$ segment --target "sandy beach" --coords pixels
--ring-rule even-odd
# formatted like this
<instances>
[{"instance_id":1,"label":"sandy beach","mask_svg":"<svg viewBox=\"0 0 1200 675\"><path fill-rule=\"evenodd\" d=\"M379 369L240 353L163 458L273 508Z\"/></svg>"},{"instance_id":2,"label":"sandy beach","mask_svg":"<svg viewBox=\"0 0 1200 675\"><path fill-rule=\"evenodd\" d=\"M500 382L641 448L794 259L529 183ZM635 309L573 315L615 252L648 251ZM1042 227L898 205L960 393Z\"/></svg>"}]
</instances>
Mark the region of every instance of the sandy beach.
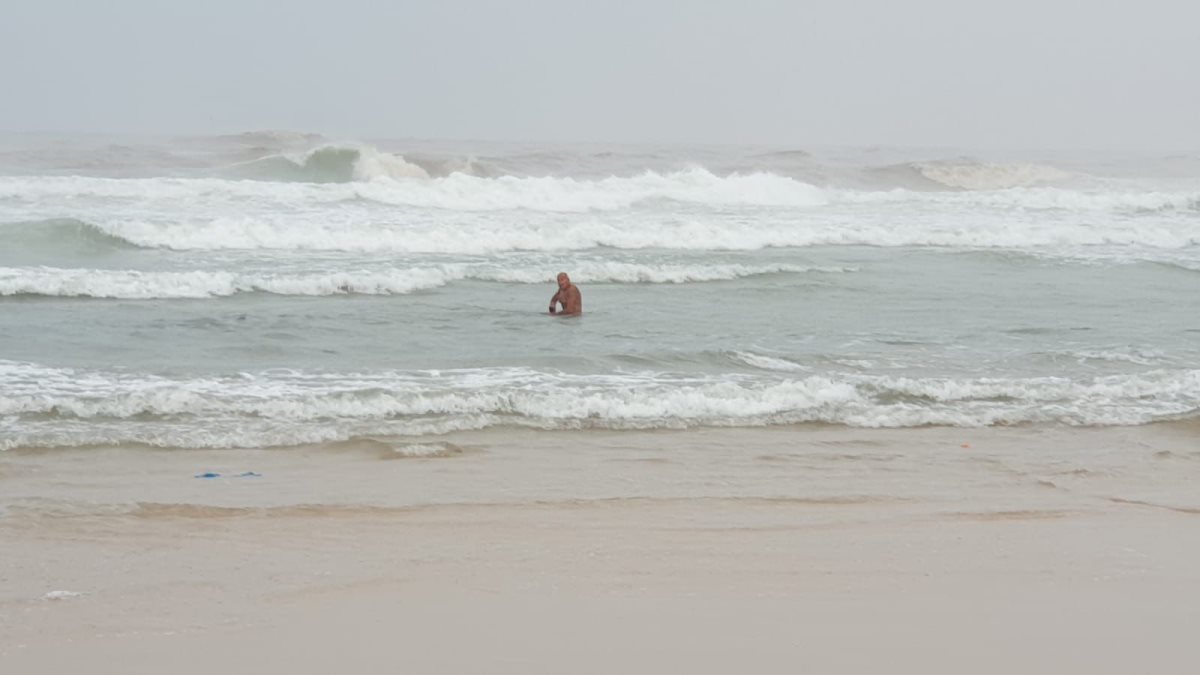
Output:
<instances>
[{"instance_id":1,"label":"sandy beach","mask_svg":"<svg viewBox=\"0 0 1200 675\"><path fill-rule=\"evenodd\" d=\"M1200 505L1194 488L1200 461L1194 424L1105 429L1033 428L858 430L830 427L639 432L471 432L411 443L394 440L282 450L230 451L119 449L13 452L0 454L0 671L8 673L646 672L1185 673L1193 668L1200 587Z\"/></svg>"}]
</instances>

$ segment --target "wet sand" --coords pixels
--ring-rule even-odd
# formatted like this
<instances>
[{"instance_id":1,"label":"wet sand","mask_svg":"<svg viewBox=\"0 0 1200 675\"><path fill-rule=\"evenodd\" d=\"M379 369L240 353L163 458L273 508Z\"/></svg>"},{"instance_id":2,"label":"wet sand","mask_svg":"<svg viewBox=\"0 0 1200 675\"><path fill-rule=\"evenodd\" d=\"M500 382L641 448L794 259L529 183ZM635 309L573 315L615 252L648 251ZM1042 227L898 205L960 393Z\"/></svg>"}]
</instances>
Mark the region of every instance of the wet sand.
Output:
<instances>
[{"instance_id":1,"label":"wet sand","mask_svg":"<svg viewBox=\"0 0 1200 675\"><path fill-rule=\"evenodd\" d=\"M383 440L302 449L196 451L135 449L7 452L0 457L0 673L629 672L1186 673L1194 667L1200 592L1200 435L1192 424L1107 429L1034 428L867 430L815 427L614 433L490 431L411 441Z\"/></svg>"}]
</instances>

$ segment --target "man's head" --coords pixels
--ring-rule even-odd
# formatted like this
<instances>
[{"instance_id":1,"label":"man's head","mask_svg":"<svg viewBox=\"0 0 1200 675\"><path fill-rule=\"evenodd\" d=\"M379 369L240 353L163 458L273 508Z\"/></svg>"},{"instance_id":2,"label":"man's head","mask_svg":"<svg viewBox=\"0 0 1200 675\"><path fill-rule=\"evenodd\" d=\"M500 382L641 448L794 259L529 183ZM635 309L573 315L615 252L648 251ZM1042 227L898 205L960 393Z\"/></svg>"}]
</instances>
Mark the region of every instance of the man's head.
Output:
<instances>
[{"instance_id":1,"label":"man's head","mask_svg":"<svg viewBox=\"0 0 1200 675\"><path fill-rule=\"evenodd\" d=\"M564 290L570 286L570 280L566 272L560 272L557 276L557 283L560 289Z\"/></svg>"}]
</instances>

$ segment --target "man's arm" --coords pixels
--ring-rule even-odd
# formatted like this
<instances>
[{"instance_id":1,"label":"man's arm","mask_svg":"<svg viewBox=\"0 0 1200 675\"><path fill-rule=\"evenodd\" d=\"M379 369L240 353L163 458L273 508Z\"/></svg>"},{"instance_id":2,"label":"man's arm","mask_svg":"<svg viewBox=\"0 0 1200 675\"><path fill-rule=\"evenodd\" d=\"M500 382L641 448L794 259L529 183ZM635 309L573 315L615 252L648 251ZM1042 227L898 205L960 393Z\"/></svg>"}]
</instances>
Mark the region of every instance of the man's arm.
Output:
<instances>
[{"instance_id":1,"label":"man's arm","mask_svg":"<svg viewBox=\"0 0 1200 675\"><path fill-rule=\"evenodd\" d=\"M555 293L552 297L550 301L549 308L549 314L556 314L556 305L560 300L561 291Z\"/></svg>"}]
</instances>

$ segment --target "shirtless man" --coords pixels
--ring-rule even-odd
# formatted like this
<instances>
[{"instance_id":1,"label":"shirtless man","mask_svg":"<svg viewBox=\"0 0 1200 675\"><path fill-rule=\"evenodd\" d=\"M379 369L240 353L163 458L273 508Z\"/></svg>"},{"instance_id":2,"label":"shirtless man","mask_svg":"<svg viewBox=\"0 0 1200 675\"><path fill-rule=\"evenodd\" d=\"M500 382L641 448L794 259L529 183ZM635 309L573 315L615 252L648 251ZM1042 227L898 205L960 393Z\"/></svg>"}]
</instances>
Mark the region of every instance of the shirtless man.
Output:
<instances>
[{"instance_id":1,"label":"shirtless man","mask_svg":"<svg viewBox=\"0 0 1200 675\"><path fill-rule=\"evenodd\" d=\"M557 275L558 291L550 300L549 313L553 315L568 316L580 315L582 311L582 303L581 294L577 286L571 283L567 274L564 272ZM556 304L562 304L562 311L556 311Z\"/></svg>"}]
</instances>

